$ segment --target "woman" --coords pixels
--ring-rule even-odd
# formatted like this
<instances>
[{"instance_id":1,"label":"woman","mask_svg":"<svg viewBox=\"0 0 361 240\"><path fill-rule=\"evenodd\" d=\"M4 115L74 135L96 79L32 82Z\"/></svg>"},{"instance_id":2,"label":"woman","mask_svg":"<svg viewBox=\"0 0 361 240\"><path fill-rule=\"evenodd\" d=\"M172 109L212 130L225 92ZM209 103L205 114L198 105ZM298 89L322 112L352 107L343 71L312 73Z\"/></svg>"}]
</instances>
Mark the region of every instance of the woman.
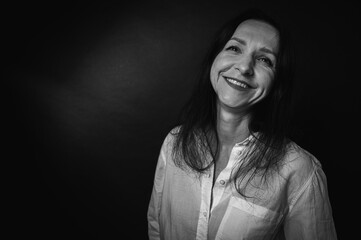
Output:
<instances>
[{"instance_id":1,"label":"woman","mask_svg":"<svg viewBox=\"0 0 361 240\"><path fill-rule=\"evenodd\" d=\"M222 29L210 53L201 78L190 100L183 109L181 125L170 132L163 143L156 170L153 190L148 211L149 239L299 239L337 239L327 192L326 178L317 159L312 155L287 138L287 124L292 83L292 56L288 37L283 28L260 11L251 10L232 20Z\"/></svg>"}]
</instances>

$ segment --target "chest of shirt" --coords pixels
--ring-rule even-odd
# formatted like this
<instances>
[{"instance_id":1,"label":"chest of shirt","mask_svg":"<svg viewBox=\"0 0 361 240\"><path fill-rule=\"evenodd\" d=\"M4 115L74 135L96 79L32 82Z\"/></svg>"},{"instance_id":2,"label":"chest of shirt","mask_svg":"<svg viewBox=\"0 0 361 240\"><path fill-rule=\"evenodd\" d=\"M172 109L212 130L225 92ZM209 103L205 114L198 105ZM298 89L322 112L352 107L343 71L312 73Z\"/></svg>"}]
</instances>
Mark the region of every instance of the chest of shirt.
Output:
<instances>
[{"instance_id":1,"label":"chest of shirt","mask_svg":"<svg viewBox=\"0 0 361 240\"><path fill-rule=\"evenodd\" d=\"M216 236L228 239L235 239L245 233L251 234L267 234L272 234L278 227L287 209L287 202L284 184L280 182L270 184L262 185L257 177L248 186L246 193L251 198L243 198L237 191L233 182L229 178L230 170L226 168L220 173L216 181L213 182L212 167L210 173L199 176L193 173L182 170L175 166L168 166L163 193L163 200L162 204L164 213L169 217L170 214L179 227L180 226L196 234L203 231L208 239L216 239ZM272 181L280 181L280 179L275 179Z\"/></svg>"}]
</instances>

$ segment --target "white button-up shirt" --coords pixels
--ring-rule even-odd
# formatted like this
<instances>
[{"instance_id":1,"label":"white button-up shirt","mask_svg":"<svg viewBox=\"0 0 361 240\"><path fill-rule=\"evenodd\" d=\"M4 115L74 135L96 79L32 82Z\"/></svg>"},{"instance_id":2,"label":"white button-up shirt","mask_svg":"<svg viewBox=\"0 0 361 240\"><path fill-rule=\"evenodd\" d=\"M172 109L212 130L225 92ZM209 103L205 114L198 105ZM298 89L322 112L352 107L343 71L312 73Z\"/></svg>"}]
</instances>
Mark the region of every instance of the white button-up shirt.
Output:
<instances>
[{"instance_id":1,"label":"white button-up shirt","mask_svg":"<svg viewBox=\"0 0 361 240\"><path fill-rule=\"evenodd\" d=\"M199 177L190 171L185 171L174 165L172 157L172 147L174 136L169 134L163 143L156 169L153 190L148 210L148 230L150 239L180 240L233 239L325 239L330 240L337 239L328 195L326 178L317 159L294 143L290 144L283 164L278 171L269 176L265 184L256 176L248 186L245 193L252 198L244 198L238 193L230 179L235 164L241 159L240 155L246 151L249 145L249 139L237 144L233 148L227 165L213 183L214 168L210 168L208 173Z\"/></svg>"}]
</instances>

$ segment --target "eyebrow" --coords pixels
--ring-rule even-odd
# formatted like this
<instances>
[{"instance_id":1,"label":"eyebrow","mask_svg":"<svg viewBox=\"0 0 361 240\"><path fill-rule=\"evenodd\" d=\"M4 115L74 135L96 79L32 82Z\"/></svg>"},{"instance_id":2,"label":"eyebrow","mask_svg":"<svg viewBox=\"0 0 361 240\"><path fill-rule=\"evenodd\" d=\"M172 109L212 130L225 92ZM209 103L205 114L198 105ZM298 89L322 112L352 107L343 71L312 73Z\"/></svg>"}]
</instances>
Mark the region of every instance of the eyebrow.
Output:
<instances>
[{"instance_id":1,"label":"eyebrow","mask_svg":"<svg viewBox=\"0 0 361 240\"><path fill-rule=\"evenodd\" d=\"M274 55L275 57L276 55L273 51L268 48L264 47L263 47L259 50L262 52Z\"/></svg>"},{"instance_id":2,"label":"eyebrow","mask_svg":"<svg viewBox=\"0 0 361 240\"><path fill-rule=\"evenodd\" d=\"M238 42L243 45L246 45L246 42L242 39L235 37L233 37L229 40L234 40Z\"/></svg>"},{"instance_id":3,"label":"eyebrow","mask_svg":"<svg viewBox=\"0 0 361 240\"><path fill-rule=\"evenodd\" d=\"M270 49L266 47L263 47L258 50L265 53L271 54L275 56L277 55ZM242 45L246 46L247 44L245 40L235 37L233 37L229 40L233 40L238 42Z\"/></svg>"}]
</instances>

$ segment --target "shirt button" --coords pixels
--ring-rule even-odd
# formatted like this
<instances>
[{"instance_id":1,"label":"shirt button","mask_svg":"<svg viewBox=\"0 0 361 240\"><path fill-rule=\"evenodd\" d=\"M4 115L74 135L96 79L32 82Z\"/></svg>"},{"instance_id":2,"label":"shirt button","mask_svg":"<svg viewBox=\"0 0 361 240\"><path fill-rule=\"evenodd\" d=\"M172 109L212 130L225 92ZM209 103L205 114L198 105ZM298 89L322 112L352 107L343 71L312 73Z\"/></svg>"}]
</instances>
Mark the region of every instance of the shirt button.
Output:
<instances>
[{"instance_id":1,"label":"shirt button","mask_svg":"<svg viewBox=\"0 0 361 240\"><path fill-rule=\"evenodd\" d=\"M207 217L207 212L203 212L203 216L206 217Z\"/></svg>"},{"instance_id":2,"label":"shirt button","mask_svg":"<svg viewBox=\"0 0 361 240\"><path fill-rule=\"evenodd\" d=\"M224 180L220 180L219 184L220 183L222 185L226 184L225 183L225 181Z\"/></svg>"}]
</instances>

